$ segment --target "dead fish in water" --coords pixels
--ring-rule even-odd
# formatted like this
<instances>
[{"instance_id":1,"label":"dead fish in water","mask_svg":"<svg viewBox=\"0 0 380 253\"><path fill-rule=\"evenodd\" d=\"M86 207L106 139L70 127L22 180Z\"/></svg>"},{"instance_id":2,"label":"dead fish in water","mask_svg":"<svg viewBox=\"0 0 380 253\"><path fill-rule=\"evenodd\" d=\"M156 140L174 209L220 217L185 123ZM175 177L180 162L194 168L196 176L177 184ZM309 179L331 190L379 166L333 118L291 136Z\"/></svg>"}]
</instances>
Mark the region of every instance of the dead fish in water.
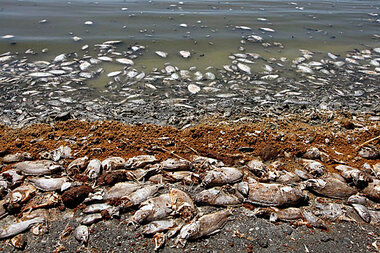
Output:
<instances>
[{"instance_id":1,"label":"dead fish in water","mask_svg":"<svg viewBox=\"0 0 380 253\"><path fill-rule=\"evenodd\" d=\"M34 186L30 185L23 185L19 187L18 187L11 192L6 196L4 205L7 210L10 211L14 211L18 209L25 203L31 199L35 194L37 190Z\"/></svg>"},{"instance_id":2,"label":"dead fish in water","mask_svg":"<svg viewBox=\"0 0 380 253\"><path fill-rule=\"evenodd\" d=\"M336 178L326 177L327 178L319 179L310 179L305 182L306 188L315 193L331 198L348 198L348 197L357 193L357 190L351 187L347 184Z\"/></svg>"},{"instance_id":3,"label":"dead fish in water","mask_svg":"<svg viewBox=\"0 0 380 253\"><path fill-rule=\"evenodd\" d=\"M163 170L177 170L175 171L182 170L191 170L191 164L189 161L182 159L168 159L160 163L161 166Z\"/></svg>"},{"instance_id":4,"label":"dead fish in water","mask_svg":"<svg viewBox=\"0 0 380 253\"><path fill-rule=\"evenodd\" d=\"M364 206L360 204L351 204L354 209L365 222L369 223L371 220L371 216L368 209Z\"/></svg>"},{"instance_id":5,"label":"dead fish in water","mask_svg":"<svg viewBox=\"0 0 380 253\"><path fill-rule=\"evenodd\" d=\"M29 179L36 188L42 191L55 191L60 190L62 186L67 180L68 179L63 177L61 178L31 178Z\"/></svg>"},{"instance_id":6,"label":"dead fish in water","mask_svg":"<svg viewBox=\"0 0 380 253\"><path fill-rule=\"evenodd\" d=\"M84 174L88 176L89 179L93 180L99 177L102 171L102 165L100 160L96 159L92 159L88 164L86 169L84 172Z\"/></svg>"},{"instance_id":7,"label":"dead fish in water","mask_svg":"<svg viewBox=\"0 0 380 253\"><path fill-rule=\"evenodd\" d=\"M284 206L293 206L298 205L308 200L307 196L302 193L302 191L296 188L279 184L257 183L253 183L248 185L249 188L248 197L245 201L249 203L256 204L264 206L277 206L275 207Z\"/></svg>"},{"instance_id":8,"label":"dead fish in water","mask_svg":"<svg viewBox=\"0 0 380 253\"><path fill-rule=\"evenodd\" d=\"M30 153L27 153L25 152L23 153L9 154L3 157L2 160L5 163L10 163L19 162L27 160L31 160L32 158Z\"/></svg>"},{"instance_id":9,"label":"dead fish in water","mask_svg":"<svg viewBox=\"0 0 380 253\"><path fill-rule=\"evenodd\" d=\"M125 168L135 169L145 167L146 165L156 163L158 160L154 157L156 156L148 155L142 155L134 157L128 159L128 160L125 164Z\"/></svg>"},{"instance_id":10,"label":"dead fish in water","mask_svg":"<svg viewBox=\"0 0 380 253\"><path fill-rule=\"evenodd\" d=\"M124 159L120 157L112 157L105 159L101 164L103 169L107 171L108 170L113 170L120 169L124 168L125 164L126 164Z\"/></svg>"},{"instance_id":11,"label":"dead fish in water","mask_svg":"<svg viewBox=\"0 0 380 253\"><path fill-rule=\"evenodd\" d=\"M222 168L217 168L211 171L206 172L206 174L203 179L202 184L206 186L222 185L235 183L239 181L243 178L243 173L238 169L231 167L220 167Z\"/></svg>"},{"instance_id":12,"label":"dead fish in water","mask_svg":"<svg viewBox=\"0 0 380 253\"><path fill-rule=\"evenodd\" d=\"M77 227L74 232L74 236L78 241L84 243L85 245L88 241L89 237L89 231L87 226L81 225Z\"/></svg>"},{"instance_id":13,"label":"dead fish in water","mask_svg":"<svg viewBox=\"0 0 380 253\"><path fill-rule=\"evenodd\" d=\"M368 184L368 185L362 192L365 196L374 201L378 203L380 202L380 180L374 180L373 182Z\"/></svg>"},{"instance_id":14,"label":"dead fish in water","mask_svg":"<svg viewBox=\"0 0 380 253\"><path fill-rule=\"evenodd\" d=\"M201 204L210 205L221 206L236 205L241 203L242 201L235 195L224 192L222 188L220 187L216 187L214 188L208 189L196 194L195 198L195 202Z\"/></svg>"},{"instance_id":15,"label":"dead fish in water","mask_svg":"<svg viewBox=\"0 0 380 253\"><path fill-rule=\"evenodd\" d=\"M125 197L126 197L133 192L142 187L141 184L134 183L128 182L122 182L116 184L108 190L105 194L103 198L104 200L119 199Z\"/></svg>"},{"instance_id":16,"label":"dead fish in water","mask_svg":"<svg viewBox=\"0 0 380 253\"><path fill-rule=\"evenodd\" d=\"M146 185L142 188L138 189L122 199L123 199L122 207L124 208L128 208L133 206L138 205L149 198L153 196L159 189L163 187L163 185L161 184L156 184L154 185Z\"/></svg>"},{"instance_id":17,"label":"dead fish in water","mask_svg":"<svg viewBox=\"0 0 380 253\"><path fill-rule=\"evenodd\" d=\"M8 226L3 227L5 228L0 229L0 239L2 239L14 236L25 231L29 229L34 225L40 223L45 222L45 219L41 217L39 217L25 221L20 222L11 224Z\"/></svg>"},{"instance_id":18,"label":"dead fish in water","mask_svg":"<svg viewBox=\"0 0 380 253\"><path fill-rule=\"evenodd\" d=\"M197 220L192 222L189 224L183 226L177 239L175 243L185 247L187 240L196 239L205 236L209 235L214 234L220 231L227 221L228 216L232 214L229 209L224 210L209 214L203 216Z\"/></svg>"},{"instance_id":19,"label":"dead fish in water","mask_svg":"<svg viewBox=\"0 0 380 253\"><path fill-rule=\"evenodd\" d=\"M301 219L305 218L303 216L302 210L298 208L290 208L280 209L273 207L266 207L264 208L258 208L254 210L254 212L256 216L260 216L269 217L269 218L271 222L275 222L279 220L282 221L292 221Z\"/></svg>"},{"instance_id":20,"label":"dead fish in water","mask_svg":"<svg viewBox=\"0 0 380 253\"><path fill-rule=\"evenodd\" d=\"M13 168L20 171L22 174L27 175L37 176L42 175L49 175L54 173L63 168L61 166L56 164L55 162L47 160L40 160L38 161L26 161L17 163L13 165Z\"/></svg>"}]
</instances>

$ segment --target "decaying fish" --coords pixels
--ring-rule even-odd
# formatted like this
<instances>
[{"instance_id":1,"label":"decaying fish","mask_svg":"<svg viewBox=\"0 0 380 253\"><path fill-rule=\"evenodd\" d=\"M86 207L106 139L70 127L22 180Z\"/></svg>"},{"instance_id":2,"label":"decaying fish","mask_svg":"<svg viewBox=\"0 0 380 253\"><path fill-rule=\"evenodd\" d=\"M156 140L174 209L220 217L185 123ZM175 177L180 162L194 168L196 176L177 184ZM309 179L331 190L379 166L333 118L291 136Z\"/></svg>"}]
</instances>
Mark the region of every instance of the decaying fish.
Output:
<instances>
[{"instance_id":1,"label":"decaying fish","mask_svg":"<svg viewBox=\"0 0 380 253\"><path fill-rule=\"evenodd\" d=\"M67 146L60 146L59 148L48 152L44 152L40 153L41 158L44 159L49 160L58 161L61 159L71 158L72 157L71 152L71 148Z\"/></svg>"},{"instance_id":2,"label":"decaying fish","mask_svg":"<svg viewBox=\"0 0 380 253\"><path fill-rule=\"evenodd\" d=\"M291 208L280 209L273 207L267 207L263 208L255 208L254 212L256 216L260 216L269 217L269 218L271 222L275 222L279 220L282 221L292 221L301 219L305 218L303 216L302 210L298 208L294 208L290 207Z\"/></svg>"},{"instance_id":3,"label":"decaying fish","mask_svg":"<svg viewBox=\"0 0 380 253\"><path fill-rule=\"evenodd\" d=\"M354 209L365 222L369 223L371 220L371 216L368 209L364 206L360 204L351 204Z\"/></svg>"},{"instance_id":4,"label":"decaying fish","mask_svg":"<svg viewBox=\"0 0 380 253\"><path fill-rule=\"evenodd\" d=\"M81 219L80 223L83 225L90 225L95 223L103 219L102 215L100 214L102 213L95 213L87 215Z\"/></svg>"},{"instance_id":5,"label":"decaying fish","mask_svg":"<svg viewBox=\"0 0 380 253\"><path fill-rule=\"evenodd\" d=\"M203 169L208 170L217 167L223 167L224 165L225 164L221 161L211 158L200 156L194 156L192 162L193 166L199 169Z\"/></svg>"},{"instance_id":6,"label":"decaying fish","mask_svg":"<svg viewBox=\"0 0 380 253\"><path fill-rule=\"evenodd\" d=\"M125 164L125 168L135 169L145 167L146 165L155 163L158 161L154 156L150 155L141 155L139 156L133 157L129 159L128 160Z\"/></svg>"},{"instance_id":7,"label":"decaying fish","mask_svg":"<svg viewBox=\"0 0 380 253\"><path fill-rule=\"evenodd\" d=\"M161 233L157 233L153 236L154 240L155 246L154 250L156 251L165 245L167 238L166 234L159 232Z\"/></svg>"},{"instance_id":8,"label":"decaying fish","mask_svg":"<svg viewBox=\"0 0 380 253\"><path fill-rule=\"evenodd\" d=\"M220 206L236 205L241 203L242 201L235 195L226 192L220 187L216 187L214 188L208 189L196 194L195 198L195 202L201 204Z\"/></svg>"},{"instance_id":9,"label":"decaying fish","mask_svg":"<svg viewBox=\"0 0 380 253\"><path fill-rule=\"evenodd\" d=\"M11 212L12 212L20 208L25 203L31 199L35 194L37 190L34 186L30 185L23 185L19 187L18 187L11 192L6 196L4 205L7 210Z\"/></svg>"},{"instance_id":10,"label":"decaying fish","mask_svg":"<svg viewBox=\"0 0 380 253\"><path fill-rule=\"evenodd\" d=\"M25 247L27 240L26 236L24 235L26 234L19 234L15 236L10 240L12 246L16 248L17 249L23 250Z\"/></svg>"},{"instance_id":11,"label":"decaying fish","mask_svg":"<svg viewBox=\"0 0 380 253\"><path fill-rule=\"evenodd\" d=\"M8 226L3 227L5 228L0 229L0 239L8 238L14 236L27 230L31 228L34 224L41 223L45 221L45 219L41 217L37 217L37 218L32 219L16 223L11 224Z\"/></svg>"},{"instance_id":12,"label":"decaying fish","mask_svg":"<svg viewBox=\"0 0 380 253\"><path fill-rule=\"evenodd\" d=\"M220 167L222 168L217 168L213 170L207 172L202 181L202 184L206 186L214 186L228 184L232 184L238 182L243 178L243 174L239 169L231 167Z\"/></svg>"},{"instance_id":13,"label":"decaying fish","mask_svg":"<svg viewBox=\"0 0 380 253\"><path fill-rule=\"evenodd\" d=\"M148 224L144 225L142 228L142 232L144 235L148 235L155 234L157 233L166 231L171 229L177 226L182 223L178 220L172 219L168 220L161 220L153 221Z\"/></svg>"},{"instance_id":14,"label":"decaying fish","mask_svg":"<svg viewBox=\"0 0 380 253\"><path fill-rule=\"evenodd\" d=\"M101 164L103 169L107 171L109 170L113 170L120 169L124 168L125 163L126 164L124 159L120 157L112 157L105 159Z\"/></svg>"},{"instance_id":15,"label":"decaying fish","mask_svg":"<svg viewBox=\"0 0 380 253\"><path fill-rule=\"evenodd\" d=\"M122 204L123 208L128 208L132 206L138 205L149 198L153 196L159 189L163 187L163 185L161 184L156 184L152 185L146 185L139 189L131 193L127 196L122 198L124 200Z\"/></svg>"},{"instance_id":16,"label":"decaying fish","mask_svg":"<svg viewBox=\"0 0 380 253\"><path fill-rule=\"evenodd\" d=\"M302 193L302 191L296 188L279 184L255 183L253 183L248 185L249 188L248 197L245 201L249 203L256 204L264 206L274 206L278 207L283 206L281 207L288 206L295 206L307 201L307 196Z\"/></svg>"},{"instance_id":17,"label":"decaying fish","mask_svg":"<svg viewBox=\"0 0 380 253\"><path fill-rule=\"evenodd\" d=\"M88 158L86 155L85 157L79 158L78 158L74 160L68 165L67 170L70 172L76 169L79 171L83 171L86 167L88 164Z\"/></svg>"},{"instance_id":18,"label":"decaying fish","mask_svg":"<svg viewBox=\"0 0 380 253\"><path fill-rule=\"evenodd\" d=\"M55 191L60 190L62 186L67 180L67 178L63 177L61 178L31 178L29 179L36 188L42 191Z\"/></svg>"},{"instance_id":19,"label":"decaying fish","mask_svg":"<svg viewBox=\"0 0 380 253\"><path fill-rule=\"evenodd\" d=\"M122 182L127 180L127 173L129 173L125 170L118 170L116 171L110 171L103 174L99 177L97 182L99 186L100 185L109 185L111 186L119 182Z\"/></svg>"},{"instance_id":20,"label":"decaying fish","mask_svg":"<svg viewBox=\"0 0 380 253\"><path fill-rule=\"evenodd\" d=\"M319 179L310 179L306 181L306 187L311 191L321 195L324 196L331 198L348 198L348 197L357 193L357 190L351 187L347 184L338 179L329 177L325 177L327 178Z\"/></svg>"},{"instance_id":21,"label":"decaying fish","mask_svg":"<svg viewBox=\"0 0 380 253\"><path fill-rule=\"evenodd\" d=\"M142 223L165 218L171 214L172 210L171 206L170 195L168 194L163 194L159 196L154 198L149 199L141 204L140 209L136 211L134 215L128 219L127 224L137 226L137 225Z\"/></svg>"},{"instance_id":22,"label":"decaying fish","mask_svg":"<svg viewBox=\"0 0 380 253\"><path fill-rule=\"evenodd\" d=\"M157 165L153 165L152 167L141 169L143 168L131 170L126 170L126 175L128 180L131 181L139 181L145 178L147 178L160 172L161 170L161 168Z\"/></svg>"},{"instance_id":23,"label":"decaying fish","mask_svg":"<svg viewBox=\"0 0 380 253\"><path fill-rule=\"evenodd\" d=\"M318 177L324 175L326 170L325 166L321 163L317 161L304 159L303 161L305 169L311 174Z\"/></svg>"},{"instance_id":24,"label":"decaying fish","mask_svg":"<svg viewBox=\"0 0 380 253\"><path fill-rule=\"evenodd\" d=\"M249 170L253 172L256 176L261 177L265 174L267 173L267 167L264 163L259 160L251 160L247 165Z\"/></svg>"},{"instance_id":25,"label":"decaying fish","mask_svg":"<svg viewBox=\"0 0 380 253\"><path fill-rule=\"evenodd\" d=\"M163 170L176 170L174 171L183 170L191 170L191 164L189 161L182 159L168 159L160 163L161 166Z\"/></svg>"},{"instance_id":26,"label":"decaying fish","mask_svg":"<svg viewBox=\"0 0 380 253\"><path fill-rule=\"evenodd\" d=\"M119 199L127 196L138 189L142 187L142 185L140 184L129 182L122 182L116 184L107 191L104 196L104 200L117 199Z\"/></svg>"},{"instance_id":27,"label":"decaying fish","mask_svg":"<svg viewBox=\"0 0 380 253\"><path fill-rule=\"evenodd\" d=\"M37 161L26 161L17 163L13 165L13 168L20 171L22 174L27 175L37 176L44 175L49 175L54 173L62 169L62 167L61 166L56 164L55 162L47 160L41 160Z\"/></svg>"},{"instance_id":28,"label":"decaying fish","mask_svg":"<svg viewBox=\"0 0 380 253\"><path fill-rule=\"evenodd\" d=\"M57 206L60 200L60 199L57 193L53 192L53 193L48 192L50 193L44 193L40 194L35 197L24 206L21 211L24 212L27 210L32 210L42 208L54 207Z\"/></svg>"},{"instance_id":29,"label":"decaying fish","mask_svg":"<svg viewBox=\"0 0 380 253\"><path fill-rule=\"evenodd\" d=\"M87 175L90 180L93 180L99 177L102 171L102 165L100 160L96 159L92 159L88 164L86 169L84 173L86 175Z\"/></svg>"},{"instance_id":30,"label":"decaying fish","mask_svg":"<svg viewBox=\"0 0 380 253\"><path fill-rule=\"evenodd\" d=\"M164 173L165 177L168 181L174 182L181 181L186 184L189 184L194 185L199 183L199 174L194 173L190 171L177 171L173 172L168 172Z\"/></svg>"},{"instance_id":31,"label":"decaying fish","mask_svg":"<svg viewBox=\"0 0 380 253\"><path fill-rule=\"evenodd\" d=\"M294 184L302 180L294 173L283 170L281 170L279 176L274 180L278 183L285 184Z\"/></svg>"},{"instance_id":32,"label":"decaying fish","mask_svg":"<svg viewBox=\"0 0 380 253\"><path fill-rule=\"evenodd\" d=\"M21 175L17 173L17 170L13 169L9 170L8 170L0 174L0 181L5 181L10 188L11 188L22 183L25 177L24 175Z\"/></svg>"},{"instance_id":33,"label":"decaying fish","mask_svg":"<svg viewBox=\"0 0 380 253\"><path fill-rule=\"evenodd\" d=\"M176 243L185 247L187 240L195 239L216 233L220 231L227 221L228 216L232 214L229 209L224 210L209 214L203 216L197 220L192 222L189 224L183 226L177 239Z\"/></svg>"},{"instance_id":34,"label":"decaying fish","mask_svg":"<svg viewBox=\"0 0 380 253\"><path fill-rule=\"evenodd\" d=\"M180 190L175 188L173 188L169 190L170 201L171 203L172 215L179 215L187 221L188 220L192 219L193 217L196 213L196 209L193 201L189 195L183 191Z\"/></svg>"},{"instance_id":35,"label":"decaying fish","mask_svg":"<svg viewBox=\"0 0 380 253\"><path fill-rule=\"evenodd\" d=\"M303 213L304 218L305 218L307 223L312 226L317 228L326 229L326 227L323 220L319 218L312 213L308 211L304 210Z\"/></svg>"},{"instance_id":36,"label":"decaying fish","mask_svg":"<svg viewBox=\"0 0 380 253\"><path fill-rule=\"evenodd\" d=\"M360 204L366 206L369 202L369 201L366 197L358 195L353 195L349 197L347 201L350 204Z\"/></svg>"},{"instance_id":37,"label":"decaying fish","mask_svg":"<svg viewBox=\"0 0 380 253\"><path fill-rule=\"evenodd\" d=\"M373 182L368 184L368 185L362 192L365 196L374 201L379 203L380 201L380 180L374 180Z\"/></svg>"},{"instance_id":38,"label":"decaying fish","mask_svg":"<svg viewBox=\"0 0 380 253\"><path fill-rule=\"evenodd\" d=\"M348 166L343 165L339 165L335 167L337 168L336 169L341 172L342 177L348 182L353 184L354 185L359 188L363 188L367 186L369 184L368 183L372 182L372 179L362 171L359 170Z\"/></svg>"},{"instance_id":39,"label":"decaying fish","mask_svg":"<svg viewBox=\"0 0 380 253\"><path fill-rule=\"evenodd\" d=\"M32 159L31 155L30 153L22 152L24 153L9 154L3 157L2 160L5 163L10 163L19 162Z\"/></svg>"},{"instance_id":40,"label":"decaying fish","mask_svg":"<svg viewBox=\"0 0 380 253\"><path fill-rule=\"evenodd\" d=\"M77 227L74 232L74 236L78 241L84 243L85 245L88 241L89 237L89 231L87 226L81 225Z\"/></svg>"}]
</instances>

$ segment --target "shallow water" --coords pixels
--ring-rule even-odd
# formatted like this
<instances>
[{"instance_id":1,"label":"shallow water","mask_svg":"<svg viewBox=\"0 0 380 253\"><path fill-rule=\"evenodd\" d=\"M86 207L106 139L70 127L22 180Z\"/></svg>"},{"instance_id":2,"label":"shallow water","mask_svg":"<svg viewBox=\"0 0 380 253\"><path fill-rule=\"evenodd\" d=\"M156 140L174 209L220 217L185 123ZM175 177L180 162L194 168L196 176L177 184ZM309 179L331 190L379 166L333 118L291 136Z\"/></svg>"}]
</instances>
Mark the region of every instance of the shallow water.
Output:
<instances>
[{"instance_id":1,"label":"shallow water","mask_svg":"<svg viewBox=\"0 0 380 253\"><path fill-rule=\"evenodd\" d=\"M29 1L0 0L0 36L11 34L16 37L11 40L0 40L0 53L11 51L22 52L31 47L37 53L48 47L48 53L38 55L34 58L50 60L57 54L71 52L83 54L80 49L85 44L91 45L107 40L123 40L124 44L119 49L125 49L136 43L147 46L143 56L136 60L136 68L149 71L156 67L162 67L167 61L180 68L188 68L195 65L200 71L210 66L218 68L230 62L228 56L239 51L241 45L248 52L258 53L267 58L287 57L291 59L300 55L298 48L324 53L331 52L339 55L356 48L363 49L380 45L377 35L380 24L380 1L360 1L356 0L334 1L300 1L292 2L276 0L254 1L205 1L196 0L179 2L158 0L154 1L106 0L96 2L83 0L79 1L63 1L51 0ZM281 42L285 48L272 47L266 48L256 43L248 43L243 46L240 42L242 36L253 33L262 36L266 42ZM184 60L178 54L178 50L190 50L193 54L192 59ZM170 53L168 59L162 59L154 54L157 49ZM107 80L107 76L92 81L92 85L102 87ZM274 29L275 33L259 31L260 26ZM252 31L245 31L234 28L238 26L249 26ZM82 41L75 43L72 39L73 35L81 37ZM110 71L122 68L110 65L105 68ZM94 25L88 26L83 23L89 20L93 21ZM265 17L266 21L261 21L257 19ZM187 27L180 27L180 24L187 24ZM258 65L257 70L262 69L262 65ZM45 18L47 23L40 23ZM12 46L10 42L17 42ZM96 54L90 50L89 54Z\"/></svg>"}]
</instances>

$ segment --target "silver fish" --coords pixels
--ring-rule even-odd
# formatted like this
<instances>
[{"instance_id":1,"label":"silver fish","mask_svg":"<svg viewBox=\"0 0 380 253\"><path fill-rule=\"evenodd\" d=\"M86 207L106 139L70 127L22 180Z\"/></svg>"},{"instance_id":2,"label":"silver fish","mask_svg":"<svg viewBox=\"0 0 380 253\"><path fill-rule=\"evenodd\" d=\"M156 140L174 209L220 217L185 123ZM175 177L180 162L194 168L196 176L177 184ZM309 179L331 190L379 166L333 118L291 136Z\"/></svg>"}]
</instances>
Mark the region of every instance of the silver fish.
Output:
<instances>
[{"instance_id":1,"label":"silver fish","mask_svg":"<svg viewBox=\"0 0 380 253\"><path fill-rule=\"evenodd\" d=\"M87 215L81 219L80 223L83 225L90 225L95 223L103 219L101 214L99 213L93 213L95 214L91 214Z\"/></svg>"},{"instance_id":2,"label":"silver fish","mask_svg":"<svg viewBox=\"0 0 380 253\"><path fill-rule=\"evenodd\" d=\"M217 168L211 171L208 171L204 177L202 183L203 185L208 186L219 185L230 184L235 183L239 181L243 178L243 174L239 169L230 167L220 167L222 168Z\"/></svg>"},{"instance_id":3,"label":"silver fish","mask_svg":"<svg viewBox=\"0 0 380 253\"><path fill-rule=\"evenodd\" d=\"M191 168L191 164L189 161L182 159L168 159L160 163L162 169L167 170L190 170Z\"/></svg>"},{"instance_id":4,"label":"silver fish","mask_svg":"<svg viewBox=\"0 0 380 253\"><path fill-rule=\"evenodd\" d=\"M224 192L222 188L218 187L208 189L196 194L195 198L195 202L201 204L220 206L236 205L241 203L241 200L235 195Z\"/></svg>"},{"instance_id":5,"label":"silver fish","mask_svg":"<svg viewBox=\"0 0 380 253\"><path fill-rule=\"evenodd\" d=\"M127 196L138 189L141 188L141 185L136 183L126 182L122 182L116 184L107 191L104 196L104 200L108 200L118 198L122 198Z\"/></svg>"},{"instance_id":6,"label":"silver fish","mask_svg":"<svg viewBox=\"0 0 380 253\"><path fill-rule=\"evenodd\" d=\"M170 219L172 220L163 220L153 221L148 224L143 226L142 228L142 232L144 235L148 235L166 231L175 227L180 223L176 220Z\"/></svg>"},{"instance_id":7,"label":"silver fish","mask_svg":"<svg viewBox=\"0 0 380 253\"><path fill-rule=\"evenodd\" d=\"M364 206L360 204L351 204L354 209L365 222L369 223L371 220L371 216L368 209Z\"/></svg>"},{"instance_id":8,"label":"silver fish","mask_svg":"<svg viewBox=\"0 0 380 253\"><path fill-rule=\"evenodd\" d=\"M317 228L326 229L326 227L322 219L319 218L312 213L307 211L303 211L303 215L309 225L310 225Z\"/></svg>"},{"instance_id":9,"label":"silver fish","mask_svg":"<svg viewBox=\"0 0 380 253\"><path fill-rule=\"evenodd\" d=\"M331 198L348 198L348 197L357 193L357 190L351 187L344 182L338 179L329 177L325 177L327 178L319 179L310 179L306 181L306 188L313 192Z\"/></svg>"},{"instance_id":10,"label":"silver fish","mask_svg":"<svg viewBox=\"0 0 380 253\"><path fill-rule=\"evenodd\" d=\"M45 221L45 219L41 217L36 217L38 218L31 219L29 220L16 223L14 223L1 229L0 230L0 239L2 239L14 236L27 230L31 228L34 224L41 223Z\"/></svg>"},{"instance_id":11,"label":"silver fish","mask_svg":"<svg viewBox=\"0 0 380 253\"><path fill-rule=\"evenodd\" d=\"M67 179L63 177L61 178L31 178L29 179L36 188L43 191L55 191L60 190L62 186L66 181Z\"/></svg>"},{"instance_id":12,"label":"silver fish","mask_svg":"<svg viewBox=\"0 0 380 253\"><path fill-rule=\"evenodd\" d=\"M163 187L163 185L161 184L157 184L153 185L146 185L142 188L138 189L122 199L124 199L122 206L125 208L133 206L138 205L149 198L153 196L159 189Z\"/></svg>"}]
</instances>

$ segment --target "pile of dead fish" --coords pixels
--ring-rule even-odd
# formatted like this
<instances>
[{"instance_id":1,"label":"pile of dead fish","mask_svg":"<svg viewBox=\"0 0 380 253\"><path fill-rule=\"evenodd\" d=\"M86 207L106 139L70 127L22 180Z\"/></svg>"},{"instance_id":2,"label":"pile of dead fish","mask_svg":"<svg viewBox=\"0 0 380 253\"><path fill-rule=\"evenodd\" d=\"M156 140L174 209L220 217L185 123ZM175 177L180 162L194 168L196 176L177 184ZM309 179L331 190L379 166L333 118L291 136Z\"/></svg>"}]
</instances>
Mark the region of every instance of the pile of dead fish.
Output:
<instances>
[{"instance_id":1,"label":"pile of dead fish","mask_svg":"<svg viewBox=\"0 0 380 253\"><path fill-rule=\"evenodd\" d=\"M33 234L37 235L45 233L49 230L49 221L45 212L63 212L67 208L80 208L80 217L75 217L78 223L74 231L69 227L63 231L61 237L68 237L72 231L76 239L85 244L89 239L89 227L100 221L115 218L121 219L125 226L133 229L139 228L145 236L153 236L156 250L163 247L169 240L178 246L186 246L186 241L204 237L222 229L235 208L248 205L257 217L269 218L272 222L284 221L297 225L305 225L325 229L327 220L336 221L344 220L370 223L378 225L380 221L380 162L372 166L366 163L361 169L343 165L335 166L336 173L328 172L324 164L331 160L328 155L316 148L310 148L299 160L300 167L292 172L281 170L281 162L264 163L259 160L252 160L242 167L229 167L217 160L195 155L191 161L177 158L159 161L152 155L140 155L126 160L121 157L111 157L102 161L85 157L74 159L68 146L60 146L57 150L39 153L42 160L31 161L28 153L8 154L2 158L3 164L8 164L13 168L0 174L0 218L13 215L21 219L0 229L0 239L10 239L13 246L20 248L25 247L25 237L22 233L30 229ZM380 151L371 146L362 148L358 154L366 159L379 159ZM206 214L200 212L200 206L213 206L220 207L219 211Z\"/></svg>"}]
</instances>

